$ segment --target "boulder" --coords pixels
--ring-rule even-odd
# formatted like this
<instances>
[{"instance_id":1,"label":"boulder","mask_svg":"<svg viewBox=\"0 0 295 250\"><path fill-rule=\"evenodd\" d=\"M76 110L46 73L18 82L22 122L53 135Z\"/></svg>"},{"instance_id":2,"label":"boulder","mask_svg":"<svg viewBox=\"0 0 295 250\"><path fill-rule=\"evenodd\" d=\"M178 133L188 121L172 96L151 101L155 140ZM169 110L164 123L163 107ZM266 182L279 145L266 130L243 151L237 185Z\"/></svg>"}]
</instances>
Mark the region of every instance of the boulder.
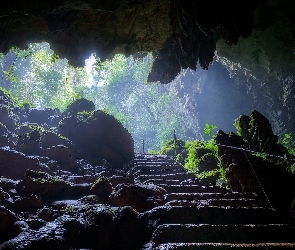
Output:
<instances>
[{"instance_id":1,"label":"boulder","mask_svg":"<svg viewBox=\"0 0 295 250\"><path fill-rule=\"evenodd\" d=\"M65 117L78 116L76 115L80 112L91 112L95 110L95 104L91 101L84 98L82 98L76 100L69 105L63 113L63 117Z\"/></svg>"},{"instance_id":2,"label":"boulder","mask_svg":"<svg viewBox=\"0 0 295 250\"><path fill-rule=\"evenodd\" d=\"M2 147L1 149L0 147L0 176L1 176L12 179L13 180L17 180L21 178L25 173L27 169L43 171L50 172L49 168L43 165L41 165L38 157L27 156L24 154L15 150L14 150L7 148Z\"/></svg>"},{"instance_id":3,"label":"boulder","mask_svg":"<svg viewBox=\"0 0 295 250\"><path fill-rule=\"evenodd\" d=\"M53 147L51 146L63 145L71 149L72 152L77 151L77 150L71 141L65 137L62 136L52 131L49 131L47 130L42 133L40 140L41 147L45 149L48 148Z\"/></svg>"},{"instance_id":4,"label":"boulder","mask_svg":"<svg viewBox=\"0 0 295 250\"><path fill-rule=\"evenodd\" d=\"M11 211L2 206L0 206L0 235L8 229L13 223L17 221L17 216Z\"/></svg>"},{"instance_id":5,"label":"boulder","mask_svg":"<svg viewBox=\"0 0 295 250\"><path fill-rule=\"evenodd\" d=\"M17 189L20 194L23 195L27 195L34 194L38 195L43 196L50 199L54 197L55 196L59 197L62 193L62 192L65 188L65 187L70 185L71 184L67 183L61 179L50 175L44 172L31 170L26 170L25 174L21 180L17 185Z\"/></svg>"},{"instance_id":6,"label":"boulder","mask_svg":"<svg viewBox=\"0 0 295 250\"><path fill-rule=\"evenodd\" d=\"M16 126L15 124L18 123L18 120L16 116L11 112L11 108L7 106L3 105L0 105L0 122L6 126L6 127L9 131L13 131L14 130Z\"/></svg>"},{"instance_id":7,"label":"boulder","mask_svg":"<svg viewBox=\"0 0 295 250\"><path fill-rule=\"evenodd\" d=\"M10 133L7 128L4 124L0 122L0 147L7 146L12 146L12 144L10 141L9 143L8 136Z\"/></svg>"},{"instance_id":8,"label":"boulder","mask_svg":"<svg viewBox=\"0 0 295 250\"><path fill-rule=\"evenodd\" d=\"M112 116L107 114L102 111L96 111L89 114L87 118L83 121L80 120L76 117L70 117L62 120L59 127L59 133L68 138L81 150L80 158L86 159L93 165L98 165L102 163L102 159L104 159L111 164L113 168L122 168L134 155L134 142L132 137L129 132L125 129L121 123Z\"/></svg>"},{"instance_id":9,"label":"boulder","mask_svg":"<svg viewBox=\"0 0 295 250\"><path fill-rule=\"evenodd\" d=\"M238 127L238 131L245 141L247 142L251 149L262 152L283 156L289 153L288 152L287 149L278 143L278 136L273 133L271 125L268 119L263 115L259 111L253 110L250 115L251 116L242 115L237 119L236 123Z\"/></svg>"},{"instance_id":10,"label":"boulder","mask_svg":"<svg viewBox=\"0 0 295 250\"><path fill-rule=\"evenodd\" d=\"M56 216L51 208L41 209L37 212L43 214L44 218L50 222L27 219L27 223L31 228L27 228L21 232L18 236L14 236L7 241L0 245L0 249L121 249L136 250L141 249L151 236L148 227L147 221L141 220L139 215L136 211L129 207L118 208L101 205L89 205L85 206L78 202L74 201L61 201L56 204L59 209L55 209L61 213ZM56 218L52 221L55 216Z\"/></svg>"},{"instance_id":11,"label":"boulder","mask_svg":"<svg viewBox=\"0 0 295 250\"><path fill-rule=\"evenodd\" d=\"M15 200L13 204L13 208L20 212L21 211L26 211L31 212L43 207L44 203L43 205L42 197L35 194L31 194L29 195L24 197L20 197Z\"/></svg>"},{"instance_id":12,"label":"boulder","mask_svg":"<svg viewBox=\"0 0 295 250\"><path fill-rule=\"evenodd\" d=\"M108 178L101 176L103 177L99 177L91 186L90 190L90 194L96 195L109 196L111 193L113 189L112 185Z\"/></svg>"},{"instance_id":13,"label":"boulder","mask_svg":"<svg viewBox=\"0 0 295 250\"><path fill-rule=\"evenodd\" d=\"M55 145L57 146L53 146L44 150L44 155L50 159L56 161L59 167L59 169L66 171L70 171L75 172L76 163L71 151L69 148L63 145Z\"/></svg>"},{"instance_id":14,"label":"boulder","mask_svg":"<svg viewBox=\"0 0 295 250\"><path fill-rule=\"evenodd\" d=\"M130 206L135 209L139 212L144 212L153 208L157 206L163 205L163 201L166 190L158 186L151 184L146 185L140 184L118 184L114 189L109 198L109 200L113 205L118 206Z\"/></svg>"},{"instance_id":15,"label":"boulder","mask_svg":"<svg viewBox=\"0 0 295 250\"><path fill-rule=\"evenodd\" d=\"M57 126L59 121L57 118L60 116L60 113L58 109L46 108L45 109L31 108L29 111L27 121L30 123L36 123L39 125L45 126L50 128L51 127Z\"/></svg>"}]
</instances>

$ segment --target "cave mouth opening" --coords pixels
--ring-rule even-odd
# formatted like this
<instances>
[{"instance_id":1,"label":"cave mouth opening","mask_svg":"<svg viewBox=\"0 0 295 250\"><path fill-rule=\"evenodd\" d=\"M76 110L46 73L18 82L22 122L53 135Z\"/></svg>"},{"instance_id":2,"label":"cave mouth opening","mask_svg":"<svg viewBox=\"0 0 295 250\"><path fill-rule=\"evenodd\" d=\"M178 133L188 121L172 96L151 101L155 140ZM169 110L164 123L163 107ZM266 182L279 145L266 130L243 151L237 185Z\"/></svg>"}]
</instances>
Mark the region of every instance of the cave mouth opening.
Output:
<instances>
[{"instance_id":1,"label":"cave mouth opening","mask_svg":"<svg viewBox=\"0 0 295 250\"><path fill-rule=\"evenodd\" d=\"M187 139L192 139L200 136L197 118L188 111L189 103L189 97L185 93L180 94L176 83L168 85L157 82L148 82L147 79L154 60L152 53L143 53L127 57L121 54L115 55L112 60L101 61L94 52L86 61L84 67L74 67L69 64L67 59L61 59L50 47L48 43L30 43L28 49L22 50L14 47L7 53L1 55L2 74L1 79L1 88L7 89L20 105L29 106L31 110L57 109L61 113L65 113L70 104L80 99L86 99L94 104L96 110L101 110L113 116L123 124L133 136L135 145L135 151L142 152L142 142L145 141L144 151L159 150L162 144L173 136L173 131L177 130L178 136ZM184 69L179 76L187 75Z\"/></svg>"},{"instance_id":2,"label":"cave mouth opening","mask_svg":"<svg viewBox=\"0 0 295 250\"><path fill-rule=\"evenodd\" d=\"M200 65L195 65L195 70L183 68L173 81L166 84L159 82L149 82L149 75L154 65L155 59L153 53L139 53L128 57L118 53L111 59L103 61L94 52L87 58L83 67L72 67L66 58L60 59L47 42L29 44L28 49L22 50L14 47L6 54L1 54L1 65L2 69L1 86L7 90L21 102L30 103L34 109L52 108L64 112L73 101L83 98L94 103L95 109L102 110L118 119L133 136L136 152L158 151L165 142L173 137L173 132L177 131L177 137L185 140L204 139L203 130L207 124L216 125L218 129L228 132L235 131L233 124L235 119L242 114L249 114L254 109L264 114L270 121L276 134L282 138L284 134L293 132L292 127L287 125L291 118L290 110L285 108L280 96L285 94L266 87L266 82L273 84L271 79L259 79L248 70L241 67L241 63L235 63L216 55L208 70L203 69Z\"/></svg>"}]
</instances>

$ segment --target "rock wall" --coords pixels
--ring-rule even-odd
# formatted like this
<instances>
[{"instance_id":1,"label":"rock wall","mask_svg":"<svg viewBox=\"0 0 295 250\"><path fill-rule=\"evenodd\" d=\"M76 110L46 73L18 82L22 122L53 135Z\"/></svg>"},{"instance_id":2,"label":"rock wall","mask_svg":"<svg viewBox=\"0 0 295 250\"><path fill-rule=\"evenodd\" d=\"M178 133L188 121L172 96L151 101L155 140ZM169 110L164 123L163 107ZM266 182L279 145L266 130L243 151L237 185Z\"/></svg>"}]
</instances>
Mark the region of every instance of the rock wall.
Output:
<instances>
[{"instance_id":1,"label":"rock wall","mask_svg":"<svg viewBox=\"0 0 295 250\"><path fill-rule=\"evenodd\" d=\"M84 61L93 51L103 60L110 58L117 53L128 55L145 52L154 52L156 56L155 64L149 78L150 81L159 81L167 83L174 79L182 68L196 68L198 61L202 68L207 69L213 60L217 40L222 37L228 44L236 44L239 37L248 37L251 33L253 22L253 11L257 2L253 0L241 3L229 0L220 1L216 3L204 2L200 5L196 1L180 0L166 1L153 0L135 1L131 0L125 1L92 1L88 0L80 1L61 1L34 1L29 4L19 1L2 3L0 14L0 28L1 34L0 51L6 53L12 45L22 48L26 47L28 42L37 42L46 41L50 43L52 49L62 58L67 58L72 65L84 65Z\"/></svg>"}]
</instances>

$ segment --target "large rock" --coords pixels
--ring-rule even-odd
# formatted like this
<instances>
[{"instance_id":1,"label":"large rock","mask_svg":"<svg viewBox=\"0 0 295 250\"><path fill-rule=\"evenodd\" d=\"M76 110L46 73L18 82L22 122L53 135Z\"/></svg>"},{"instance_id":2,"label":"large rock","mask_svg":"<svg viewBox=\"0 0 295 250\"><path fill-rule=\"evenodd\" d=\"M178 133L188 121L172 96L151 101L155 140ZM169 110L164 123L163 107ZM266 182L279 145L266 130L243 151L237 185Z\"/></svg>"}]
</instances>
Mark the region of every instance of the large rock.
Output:
<instances>
[{"instance_id":1,"label":"large rock","mask_svg":"<svg viewBox=\"0 0 295 250\"><path fill-rule=\"evenodd\" d=\"M61 170L74 172L76 171L76 167L77 165L75 161L75 157L73 155L71 150L67 147L63 145L56 145L58 146L53 146L49 148L45 149L44 153L46 157L47 157L51 160L53 160L57 163L54 169L58 169Z\"/></svg>"},{"instance_id":2,"label":"large rock","mask_svg":"<svg viewBox=\"0 0 295 250\"><path fill-rule=\"evenodd\" d=\"M257 111L253 110L250 115L251 116L242 115L237 119L236 124L238 125L238 129L240 134L243 138L245 142L247 142L251 149L262 152L268 153L272 153L276 155L284 156L289 153L283 146L278 143L278 136L274 134L270 123L268 119L264 115Z\"/></svg>"},{"instance_id":3,"label":"large rock","mask_svg":"<svg viewBox=\"0 0 295 250\"><path fill-rule=\"evenodd\" d=\"M13 114L10 107L4 105L0 105L0 122L6 126L6 127L9 131L13 131L15 129L16 125L15 125L18 121L17 117Z\"/></svg>"},{"instance_id":4,"label":"large rock","mask_svg":"<svg viewBox=\"0 0 295 250\"><path fill-rule=\"evenodd\" d=\"M123 250L121 249L136 250L141 249L148 241L151 236L148 226L147 220L142 220L136 211L129 207L118 208L101 205L82 205L78 202L70 203L64 202L68 204L65 208L64 215L60 215L55 219L47 223L39 222L42 226L32 227L23 231L17 236L7 241L0 245L0 249L102 249ZM50 215L51 211L43 211L45 218L54 218L55 216Z\"/></svg>"},{"instance_id":5,"label":"large rock","mask_svg":"<svg viewBox=\"0 0 295 250\"><path fill-rule=\"evenodd\" d=\"M157 206L163 205L163 201L166 190L158 186L151 184L147 185L139 184L141 185L135 184L118 184L109 197L109 201L116 206L130 206L135 209L139 212L144 212L153 208Z\"/></svg>"},{"instance_id":6,"label":"large rock","mask_svg":"<svg viewBox=\"0 0 295 250\"><path fill-rule=\"evenodd\" d=\"M6 148L0 148L0 176L1 176L15 180L17 180L21 178L25 173L26 169L37 170L41 171L39 170L50 172L50 170L45 166L41 165L38 158L36 157L31 157L17 151Z\"/></svg>"},{"instance_id":7,"label":"large rock","mask_svg":"<svg viewBox=\"0 0 295 250\"><path fill-rule=\"evenodd\" d=\"M91 101L84 98L80 98L82 99L78 99L70 104L63 113L63 117L78 116L76 115L80 112L90 112L95 110L95 104Z\"/></svg>"},{"instance_id":8,"label":"large rock","mask_svg":"<svg viewBox=\"0 0 295 250\"><path fill-rule=\"evenodd\" d=\"M110 163L115 168L122 168L134 155L134 142L132 137L129 132L125 129L121 123L112 116L107 114L102 111L96 111L89 114L86 119L82 121L75 117L66 118L61 121L59 129L59 133L73 141L81 151L80 157L88 160L92 165L101 164L101 160L104 159Z\"/></svg>"},{"instance_id":9,"label":"large rock","mask_svg":"<svg viewBox=\"0 0 295 250\"><path fill-rule=\"evenodd\" d=\"M0 244L6 240L8 239L6 238L17 236L12 234L11 233L13 227L13 224L17 221L17 217L13 212L2 206L0 206Z\"/></svg>"},{"instance_id":10,"label":"large rock","mask_svg":"<svg viewBox=\"0 0 295 250\"><path fill-rule=\"evenodd\" d=\"M50 108L40 109L35 108L31 108L29 111L28 116L28 122L31 123L36 123L40 125L48 127L52 127L57 126L59 121L58 118L60 114L59 110Z\"/></svg>"},{"instance_id":11,"label":"large rock","mask_svg":"<svg viewBox=\"0 0 295 250\"><path fill-rule=\"evenodd\" d=\"M18 182L17 188L18 192L23 195L36 194L42 196L49 196L60 195L65 188L66 187L70 185L61 179L52 176L44 172L30 170L26 170L25 174L19 183Z\"/></svg>"},{"instance_id":12,"label":"large rock","mask_svg":"<svg viewBox=\"0 0 295 250\"><path fill-rule=\"evenodd\" d=\"M2 29L3 38L0 42L0 51L5 52L13 46L26 47L29 42L46 41L50 43L53 50L62 58L67 58L72 65L83 66L87 57L93 52L97 53L102 60L110 58L117 53L128 55L145 52L158 52L152 78L166 83L172 81L182 68L195 68L198 63L206 69L213 60L217 39L222 38L228 44L235 44L239 37L246 37L250 35L253 27L253 13L257 1L251 0L243 2L223 1L213 3L204 1L200 4L194 1L165 1L152 0L143 2L137 1L108 0L96 1L85 0L81 1L42 1L42 5L36 0L29 7L20 0L12 3L8 2L1 7L0 14L3 18L0 21ZM291 16L288 6L283 5L285 10L284 17ZM274 1L259 1L263 8L266 2ZM12 15L16 21L11 22ZM292 24L291 20L285 18Z\"/></svg>"},{"instance_id":13,"label":"large rock","mask_svg":"<svg viewBox=\"0 0 295 250\"><path fill-rule=\"evenodd\" d=\"M295 175L286 170L293 164L289 162L286 159L280 158L276 155L263 155L259 156L259 150L257 156L253 155L247 148L247 141L251 140L250 143L257 142L256 136L261 139L265 138L265 140L261 141L258 145L263 147L260 149L273 149L263 146L269 146L268 143L277 141L274 136L273 139L267 140L266 135L272 136L273 135L265 119L261 119L263 124L259 124L259 118L255 122L249 123L249 128L244 131L250 133L244 133L249 140L243 140L243 137L231 133L227 134L221 131L220 130L214 140L218 143L218 154L220 157L222 166L225 172L227 180L227 185L232 191L243 192L256 193L265 204L266 205L274 208L285 215L288 214L291 206L292 200L295 196L294 186L295 180ZM277 145L275 142L274 147L275 150ZM244 151L241 147L241 144L245 149ZM263 126L265 126L265 131L263 131ZM256 129L250 129L251 126Z\"/></svg>"}]
</instances>

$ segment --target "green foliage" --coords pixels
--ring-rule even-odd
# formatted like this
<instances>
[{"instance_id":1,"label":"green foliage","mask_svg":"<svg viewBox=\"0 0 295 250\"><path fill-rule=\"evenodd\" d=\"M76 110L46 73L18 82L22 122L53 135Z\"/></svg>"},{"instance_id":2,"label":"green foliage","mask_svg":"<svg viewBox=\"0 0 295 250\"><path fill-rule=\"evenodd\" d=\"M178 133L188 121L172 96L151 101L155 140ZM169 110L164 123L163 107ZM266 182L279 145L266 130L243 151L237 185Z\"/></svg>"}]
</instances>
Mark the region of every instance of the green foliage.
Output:
<instances>
[{"instance_id":1,"label":"green foliage","mask_svg":"<svg viewBox=\"0 0 295 250\"><path fill-rule=\"evenodd\" d=\"M167 154L173 152L175 148L175 144L174 139L169 139L171 140L166 141L162 147L159 151L159 154ZM176 139L176 147L178 147L183 148L185 144L185 142L181 139Z\"/></svg>"},{"instance_id":2,"label":"green foliage","mask_svg":"<svg viewBox=\"0 0 295 250\"><path fill-rule=\"evenodd\" d=\"M79 93L75 93L74 96L75 100L78 100L82 98L80 94Z\"/></svg>"},{"instance_id":3,"label":"green foliage","mask_svg":"<svg viewBox=\"0 0 295 250\"><path fill-rule=\"evenodd\" d=\"M27 100L25 100L22 102L16 97L13 96L10 91L9 91L4 88L3 89L0 85L0 91L2 91L9 99L13 101L13 104L19 106L17 107L24 108L27 104L30 108L31 107L34 105L31 103Z\"/></svg>"},{"instance_id":4,"label":"green foliage","mask_svg":"<svg viewBox=\"0 0 295 250\"><path fill-rule=\"evenodd\" d=\"M57 59L58 61L59 57L56 53L53 53L51 59L51 63L55 63L56 61Z\"/></svg>"},{"instance_id":5,"label":"green foliage","mask_svg":"<svg viewBox=\"0 0 295 250\"><path fill-rule=\"evenodd\" d=\"M177 137L186 139L194 135L199 135L198 119L185 108L185 98L180 95L177 84L165 85L158 83L147 83L147 78L154 60L152 53L148 53L145 57L140 58L126 57L122 55L116 55L112 58L103 62L93 53L92 64L90 68L75 68L69 65L67 59L60 59L47 43L32 43L27 50L13 48L4 56L0 57L0 66L7 73L2 73L2 79L9 78L10 82L16 81L12 84L7 84L12 95L16 97L20 103L26 101L39 109L45 107L58 108L62 113L72 101L81 98L85 98L92 101L95 105L96 110L102 110L118 119L132 135L137 146L136 150L141 151L138 142L144 140L149 141L146 150L159 150L164 143L172 137L173 130L177 129ZM82 120L83 114L79 114Z\"/></svg>"},{"instance_id":6,"label":"green foliage","mask_svg":"<svg viewBox=\"0 0 295 250\"><path fill-rule=\"evenodd\" d=\"M185 160L185 164L184 166L188 171L196 173L198 170L198 166L201 160L201 159L197 157L197 146L200 145L200 141L198 140L196 140L191 142L189 141L185 142L185 147L187 151L187 157Z\"/></svg>"},{"instance_id":7,"label":"green foliage","mask_svg":"<svg viewBox=\"0 0 295 250\"><path fill-rule=\"evenodd\" d=\"M293 155L295 155L295 142L292 137L292 132L288 133L286 133L283 138L280 142L286 149L287 147L288 152Z\"/></svg>"},{"instance_id":8,"label":"green foliage","mask_svg":"<svg viewBox=\"0 0 295 250\"><path fill-rule=\"evenodd\" d=\"M129 117L123 113L121 112L119 112L114 115L114 116L118 122L119 121L126 129L128 125L128 123Z\"/></svg>"},{"instance_id":9,"label":"green foliage","mask_svg":"<svg viewBox=\"0 0 295 250\"><path fill-rule=\"evenodd\" d=\"M291 165L287 168L287 172L288 171L293 174L295 174L295 163Z\"/></svg>"},{"instance_id":10,"label":"green foliage","mask_svg":"<svg viewBox=\"0 0 295 250\"><path fill-rule=\"evenodd\" d=\"M82 121L84 121L93 114L93 111L89 112L84 110L85 111L81 111L77 113L77 118Z\"/></svg>"},{"instance_id":11,"label":"green foliage","mask_svg":"<svg viewBox=\"0 0 295 250\"><path fill-rule=\"evenodd\" d=\"M79 89L80 83L76 83L77 76L80 72L67 64L67 59L61 59L50 49L48 44L44 43L32 43L27 50L23 50L12 48L6 56L8 58L13 58L13 62L9 65L9 71L4 71L3 75L15 84L8 85L10 86L10 92L22 102L26 100L30 103L37 107L46 107L59 108L61 111L65 109L70 102L75 99ZM6 61L2 61L3 67L8 68L5 65Z\"/></svg>"},{"instance_id":12,"label":"green foliage","mask_svg":"<svg viewBox=\"0 0 295 250\"><path fill-rule=\"evenodd\" d=\"M96 71L100 71L103 70L104 64L101 60L101 59L96 56L96 53L93 53L94 59L95 57L95 62L92 66L92 69Z\"/></svg>"},{"instance_id":13,"label":"green foliage","mask_svg":"<svg viewBox=\"0 0 295 250\"><path fill-rule=\"evenodd\" d=\"M239 117L235 119L233 124L237 131L237 134L240 136L242 136L242 130L240 126L240 117Z\"/></svg>"},{"instance_id":14,"label":"green foliage","mask_svg":"<svg viewBox=\"0 0 295 250\"><path fill-rule=\"evenodd\" d=\"M206 124L204 130L203 131L203 135L207 135L211 137L212 135L212 130L216 129L217 127L218 126Z\"/></svg>"},{"instance_id":15,"label":"green foliage","mask_svg":"<svg viewBox=\"0 0 295 250\"><path fill-rule=\"evenodd\" d=\"M226 177L226 173L229 169L225 169L221 166L217 151L218 149L217 145L215 144L213 139L206 141L195 140L193 141L185 141L185 149L186 157L184 161L184 168L191 172L196 174L197 178L211 180L209 181L214 182L218 185L226 185L227 181ZM201 163L205 164L208 158L215 159L217 163L215 168L207 171L199 169Z\"/></svg>"},{"instance_id":16,"label":"green foliage","mask_svg":"<svg viewBox=\"0 0 295 250\"><path fill-rule=\"evenodd\" d=\"M8 69L10 70L8 71L3 70L3 72L6 78L6 80L11 80L9 81L14 82L16 83L18 79L16 75L15 77L14 70L14 66L12 66Z\"/></svg>"},{"instance_id":17,"label":"green foliage","mask_svg":"<svg viewBox=\"0 0 295 250\"><path fill-rule=\"evenodd\" d=\"M102 182L106 180L106 177L102 177L104 176L97 178L95 182L91 185L90 190L94 190L92 189L96 188L97 185Z\"/></svg>"},{"instance_id":18,"label":"green foliage","mask_svg":"<svg viewBox=\"0 0 295 250\"><path fill-rule=\"evenodd\" d=\"M154 155L158 154L158 152L152 149L151 148L148 152L148 154L154 154Z\"/></svg>"}]
</instances>

